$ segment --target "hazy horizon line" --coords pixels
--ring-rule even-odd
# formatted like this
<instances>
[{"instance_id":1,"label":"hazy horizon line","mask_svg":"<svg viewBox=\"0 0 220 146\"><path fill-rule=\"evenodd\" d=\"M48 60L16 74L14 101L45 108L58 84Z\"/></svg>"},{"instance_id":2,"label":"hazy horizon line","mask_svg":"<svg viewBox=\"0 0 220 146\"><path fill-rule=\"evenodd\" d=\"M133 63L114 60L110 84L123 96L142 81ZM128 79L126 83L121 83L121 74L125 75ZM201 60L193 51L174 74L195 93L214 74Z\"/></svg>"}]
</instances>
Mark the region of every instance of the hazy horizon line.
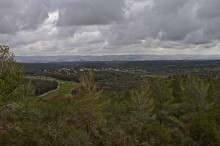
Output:
<instances>
[{"instance_id":1,"label":"hazy horizon line","mask_svg":"<svg viewBox=\"0 0 220 146\"><path fill-rule=\"evenodd\" d=\"M60 54L62 55L17 55L14 57L33 57L31 56L39 57L37 56L42 57L50 57L65 56L95 56L93 57L98 56L219 56L220 58L220 53L219 55L213 54L206 55L202 54L105 54L101 55L97 54L96 55L90 54L82 54L76 55L78 54L74 55L64 55Z\"/></svg>"}]
</instances>

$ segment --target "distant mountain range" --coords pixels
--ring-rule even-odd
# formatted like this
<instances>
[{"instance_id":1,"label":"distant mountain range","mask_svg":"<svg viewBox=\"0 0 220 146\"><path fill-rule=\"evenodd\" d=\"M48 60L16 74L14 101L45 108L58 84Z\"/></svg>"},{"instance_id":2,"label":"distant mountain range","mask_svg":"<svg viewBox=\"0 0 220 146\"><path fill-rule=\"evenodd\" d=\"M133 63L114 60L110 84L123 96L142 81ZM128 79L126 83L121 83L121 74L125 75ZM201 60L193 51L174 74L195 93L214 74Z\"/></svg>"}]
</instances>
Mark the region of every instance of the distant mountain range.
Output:
<instances>
[{"instance_id":1,"label":"distant mountain range","mask_svg":"<svg viewBox=\"0 0 220 146\"><path fill-rule=\"evenodd\" d=\"M213 60L220 59L220 55L112 55L94 56L80 56L76 55L74 56L16 56L16 60L19 62L26 63L39 63L58 62L76 62L97 61L136 61L155 60Z\"/></svg>"}]
</instances>

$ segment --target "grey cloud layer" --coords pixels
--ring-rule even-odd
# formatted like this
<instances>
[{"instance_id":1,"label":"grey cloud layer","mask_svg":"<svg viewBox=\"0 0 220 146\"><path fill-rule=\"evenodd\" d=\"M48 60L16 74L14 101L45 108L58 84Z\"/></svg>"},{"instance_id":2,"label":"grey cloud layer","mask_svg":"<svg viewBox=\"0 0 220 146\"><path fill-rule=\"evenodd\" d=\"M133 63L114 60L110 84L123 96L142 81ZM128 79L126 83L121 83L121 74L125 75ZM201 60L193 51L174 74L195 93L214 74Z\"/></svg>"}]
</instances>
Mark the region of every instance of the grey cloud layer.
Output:
<instances>
[{"instance_id":1,"label":"grey cloud layer","mask_svg":"<svg viewBox=\"0 0 220 146\"><path fill-rule=\"evenodd\" d=\"M0 0L0 42L8 44L15 48L15 52L23 53L30 55L39 54L43 51L48 54L52 52L56 54L67 54L68 52L78 54L93 53L97 54L132 53L155 53L172 50L177 53L182 53L178 50L183 50L189 53L193 52L198 52L198 49L204 52L210 49L212 53L220 53L218 48L220 39L220 1L218 0L46 0Z\"/></svg>"},{"instance_id":2,"label":"grey cloud layer","mask_svg":"<svg viewBox=\"0 0 220 146\"><path fill-rule=\"evenodd\" d=\"M130 16L126 23L121 26L113 26L113 31L109 31L110 33L113 32L113 35L109 38L114 42L119 43L135 43L141 39L150 38L155 39L159 39L163 41L175 41L179 42L183 41L187 44L194 44L196 45L209 43L220 39L220 29L218 29L220 25L220 1L216 0L160 0L154 0L152 8L146 5L143 11L139 12L139 15L135 15L135 11L131 12ZM141 1L142 5L144 5L146 1ZM133 5L138 4L133 1Z\"/></svg>"},{"instance_id":3,"label":"grey cloud layer","mask_svg":"<svg viewBox=\"0 0 220 146\"><path fill-rule=\"evenodd\" d=\"M41 0L35 1L37 0L0 0L0 15L1 13L0 22L0 33L14 33L20 30L35 29L48 17L49 3L49 1Z\"/></svg>"},{"instance_id":4,"label":"grey cloud layer","mask_svg":"<svg viewBox=\"0 0 220 146\"><path fill-rule=\"evenodd\" d=\"M109 24L113 22L121 21L123 18L123 12L122 10L124 3L122 0L78 0L74 1L68 1L65 3L61 2L60 6L59 15L58 26L63 26L82 25L96 25Z\"/></svg>"}]
</instances>

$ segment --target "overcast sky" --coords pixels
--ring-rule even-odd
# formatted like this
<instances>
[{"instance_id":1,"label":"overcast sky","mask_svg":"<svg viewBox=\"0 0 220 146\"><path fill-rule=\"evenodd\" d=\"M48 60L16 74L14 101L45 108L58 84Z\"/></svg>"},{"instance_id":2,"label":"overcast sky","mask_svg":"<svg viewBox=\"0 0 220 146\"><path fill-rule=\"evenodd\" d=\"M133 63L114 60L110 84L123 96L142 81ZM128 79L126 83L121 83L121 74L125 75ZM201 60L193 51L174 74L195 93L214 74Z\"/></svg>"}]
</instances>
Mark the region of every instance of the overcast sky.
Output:
<instances>
[{"instance_id":1,"label":"overcast sky","mask_svg":"<svg viewBox=\"0 0 220 146\"><path fill-rule=\"evenodd\" d=\"M12 51L17 55L95 55L118 54L155 54L159 55L188 54L220 55L220 0L0 0L0 44L9 45Z\"/></svg>"}]
</instances>

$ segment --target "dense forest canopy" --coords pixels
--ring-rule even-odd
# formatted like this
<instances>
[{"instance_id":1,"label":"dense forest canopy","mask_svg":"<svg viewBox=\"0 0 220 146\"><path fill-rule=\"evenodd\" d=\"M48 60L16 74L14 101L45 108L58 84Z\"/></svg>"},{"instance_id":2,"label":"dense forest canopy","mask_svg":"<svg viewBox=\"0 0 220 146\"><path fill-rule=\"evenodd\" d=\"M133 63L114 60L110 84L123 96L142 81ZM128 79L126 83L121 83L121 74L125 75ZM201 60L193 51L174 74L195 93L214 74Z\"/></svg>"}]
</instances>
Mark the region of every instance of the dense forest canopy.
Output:
<instances>
[{"instance_id":1,"label":"dense forest canopy","mask_svg":"<svg viewBox=\"0 0 220 146\"><path fill-rule=\"evenodd\" d=\"M212 76L200 76L193 73L179 74L164 76L160 74L156 76L143 76L139 73L123 73L111 71L101 75L96 71L91 69L80 72L77 76L77 81L79 84L76 94L65 98L47 98L36 96L38 89L44 90L51 85L51 90L56 89L59 81L61 87L66 82L59 80L58 82L46 80L42 82L33 78L31 79L24 76L22 67L14 59L14 55L9 51L9 47L0 45L0 59L1 63L0 74L0 145L23 145L27 146L32 145L50 145L85 146L89 145L108 146L168 146L173 145L186 146L220 146L220 79L218 75ZM131 86L120 87L125 82ZM132 81L139 79L138 85ZM67 83L72 86L73 80ZM105 77L110 79L106 81ZM105 84L100 82L104 80ZM63 74L69 75L64 72Z\"/></svg>"}]
</instances>

